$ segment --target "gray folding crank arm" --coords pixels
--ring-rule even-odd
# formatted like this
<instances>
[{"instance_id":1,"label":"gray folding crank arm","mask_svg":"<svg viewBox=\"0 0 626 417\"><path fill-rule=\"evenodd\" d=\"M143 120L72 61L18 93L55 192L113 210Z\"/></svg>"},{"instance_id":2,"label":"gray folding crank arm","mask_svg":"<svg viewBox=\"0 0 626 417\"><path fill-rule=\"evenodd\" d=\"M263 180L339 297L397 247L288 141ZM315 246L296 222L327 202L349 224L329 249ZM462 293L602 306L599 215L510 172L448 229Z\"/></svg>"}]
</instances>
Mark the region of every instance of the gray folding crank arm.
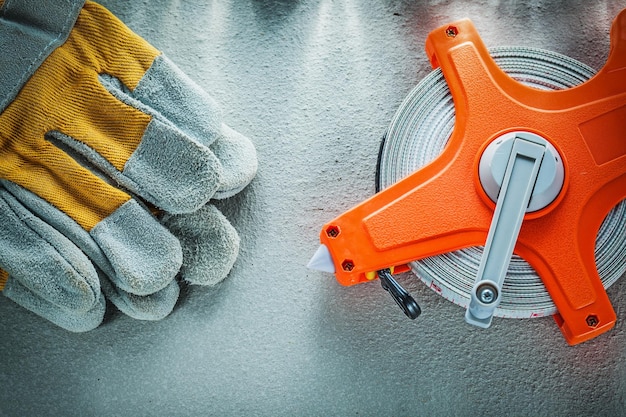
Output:
<instances>
[{"instance_id":1,"label":"gray folding crank arm","mask_svg":"<svg viewBox=\"0 0 626 417\"><path fill-rule=\"evenodd\" d=\"M471 300L465 316L466 321L471 324L485 328L490 326L494 311L501 301L502 295L502 287L510 261L529 202L533 193L543 158L546 152L546 146L529 135L520 134L515 137L498 197L495 209L475 283L471 292Z\"/></svg>"}]
</instances>

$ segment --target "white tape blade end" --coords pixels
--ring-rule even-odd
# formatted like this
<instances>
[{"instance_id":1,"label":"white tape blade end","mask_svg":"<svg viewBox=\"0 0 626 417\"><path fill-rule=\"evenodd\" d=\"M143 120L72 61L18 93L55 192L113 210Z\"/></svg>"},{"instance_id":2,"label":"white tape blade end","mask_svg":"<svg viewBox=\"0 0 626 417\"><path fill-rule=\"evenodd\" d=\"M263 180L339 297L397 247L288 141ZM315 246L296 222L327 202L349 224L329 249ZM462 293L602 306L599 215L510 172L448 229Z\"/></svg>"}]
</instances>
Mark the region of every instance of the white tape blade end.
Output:
<instances>
[{"instance_id":1,"label":"white tape blade end","mask_svg":"<svg viewBox=\"0 0 626 417\"><path fill-rule=\"evenodd\" d=\"M307 265L307 268L324 272L335 273L335 268L333 260L331 255L325 244L321 244Z\"/></svg>"}]
</instances>

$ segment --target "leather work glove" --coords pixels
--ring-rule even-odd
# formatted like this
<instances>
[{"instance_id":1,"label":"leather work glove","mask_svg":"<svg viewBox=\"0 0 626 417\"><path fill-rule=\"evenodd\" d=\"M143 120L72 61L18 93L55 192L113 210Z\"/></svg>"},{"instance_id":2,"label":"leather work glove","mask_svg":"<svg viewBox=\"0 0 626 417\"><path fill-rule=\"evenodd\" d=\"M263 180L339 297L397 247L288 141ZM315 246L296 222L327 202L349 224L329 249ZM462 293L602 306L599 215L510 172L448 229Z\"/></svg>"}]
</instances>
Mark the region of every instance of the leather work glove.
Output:
<instances>
[{"instance_id":1,"label":"leather work glove","mask_svg":"<svg viewBox=\"0 0 626 417\"><path fill-rule=\"evenodd\" d=\"M98 326L104 317L105 296L123 312L138 319L157 320L169 314L180 294L176 277L194 284L211 285L225 278L237 257L239 237L228 221L209 201L229 197L241 191L253 178L258 164L252 142L224 124L215 102L167 58L101 6L85 0L5 0L0 2L0 170L0 268L0 290L10 299L58 325L71 331L85 331Z\"/></svg>"}]
</instances>

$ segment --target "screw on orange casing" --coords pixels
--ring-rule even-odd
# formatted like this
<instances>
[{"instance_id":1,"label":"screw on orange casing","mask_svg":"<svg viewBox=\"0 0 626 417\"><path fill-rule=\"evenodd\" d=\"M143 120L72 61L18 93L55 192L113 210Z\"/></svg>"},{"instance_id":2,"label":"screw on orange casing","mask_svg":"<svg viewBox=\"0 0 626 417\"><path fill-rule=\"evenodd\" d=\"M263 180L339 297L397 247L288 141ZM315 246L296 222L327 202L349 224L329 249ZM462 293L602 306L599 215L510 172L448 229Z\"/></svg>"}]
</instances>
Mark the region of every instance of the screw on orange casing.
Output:
<instances>
[{"instance_id":1,"label":"screw on orange casing","mask_svg":"<svg viewBox=\"0 0 626 417\"><path fill-rule=\"evenodd\" d=\"M575 344L588 340L610 329L614 324L616 316L598 275L594 255L595 240L601 223L611 208L626 197L626 8L614 20L610 34L611 48L605 65L593 78L574 88L556 91L543 91L522 85L508 76L496 65L471 22L462 20L432 31L426 40L426 51L433 67L441 68L454 100L456 120L452 135L442 154L431 163L341 215L323 227L320 237L322 244L326 245L334 262L337 281L346 286L371 280L375 275L372 271L471 246L484 245L495 206L483 190L478 177L478 164L483 150L495 138L510 131L528 131L545 138L556 147L565 164L565 183L559 195L548 207L525 216L515 249L535 270L542 279L558 310L555 319L568 343Z\"/></svg>"}]
</instances>

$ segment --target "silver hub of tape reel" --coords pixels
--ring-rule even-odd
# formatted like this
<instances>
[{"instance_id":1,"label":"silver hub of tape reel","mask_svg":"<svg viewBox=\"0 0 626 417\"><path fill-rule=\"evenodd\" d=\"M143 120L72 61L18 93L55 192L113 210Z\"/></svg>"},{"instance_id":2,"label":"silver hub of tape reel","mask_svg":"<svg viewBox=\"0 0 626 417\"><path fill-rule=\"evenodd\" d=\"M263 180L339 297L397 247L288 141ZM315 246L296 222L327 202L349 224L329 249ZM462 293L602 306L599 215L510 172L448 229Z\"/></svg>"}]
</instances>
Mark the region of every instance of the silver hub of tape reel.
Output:
<instances>
[{"instance_id":1,"label":"silver hub of tape reel","mask_svg":"<svg viewBox=\"0 0 626 417\"><path fill-rule=\"evenodd\" d=\"M437 69L421 81L407 96L394 116L380 150L377 180L377 188L384 189L435 159L443 150L453 130L455 118L454 106L450 92L441 70ZM497 64L508 74L519 82L539 89L554 90L572 87L586 81L596 73L593 69L575 60L559 54L533 48L503 47L489 51ZM445 298L465 308L470 305L470 295L475 282L483 251L483 247L473 247L415 261L410 264L412 270L425 284ZM502 300L492 315L500 317L521 318L540 317L556 313L556 308L541 280L530 265L517 255L513 254L502 289ZM607 215L597 235L595 253L597 270L606 289L626 272L626 199Z\"/></svg>"}]
</instances>

